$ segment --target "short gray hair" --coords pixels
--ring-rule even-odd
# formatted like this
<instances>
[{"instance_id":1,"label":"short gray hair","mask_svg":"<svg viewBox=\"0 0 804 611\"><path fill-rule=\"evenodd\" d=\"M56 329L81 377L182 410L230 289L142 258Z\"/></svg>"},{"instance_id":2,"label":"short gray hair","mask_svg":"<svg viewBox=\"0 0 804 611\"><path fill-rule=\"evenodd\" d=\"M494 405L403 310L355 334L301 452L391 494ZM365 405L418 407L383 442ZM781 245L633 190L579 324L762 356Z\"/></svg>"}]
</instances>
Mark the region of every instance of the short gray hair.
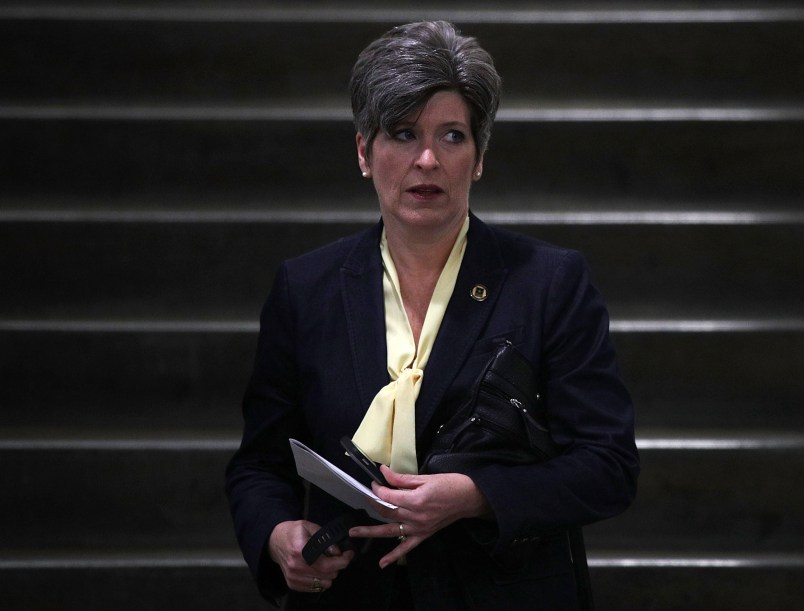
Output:
<instances>
[{"instance_id":1,"label":"short gray hair","mask_svg":"<svg viewBox=\"0 0 804 611\"><path fill-rule=\"evenodd\" d=\"M367 155L379 130L387 133L418 109L436 92L446 90L456 91L464 98L470 110L472 134L476 145L478 158L486 151L491 133L491 129L499 104L501 81L490 55L480 46L475 38L464 36L450 23L443 21L414 22L394 28L367 46L360 54L352 70L350 88L353 116L356 129L365 138Z\"/></svg>"}]
</instances>

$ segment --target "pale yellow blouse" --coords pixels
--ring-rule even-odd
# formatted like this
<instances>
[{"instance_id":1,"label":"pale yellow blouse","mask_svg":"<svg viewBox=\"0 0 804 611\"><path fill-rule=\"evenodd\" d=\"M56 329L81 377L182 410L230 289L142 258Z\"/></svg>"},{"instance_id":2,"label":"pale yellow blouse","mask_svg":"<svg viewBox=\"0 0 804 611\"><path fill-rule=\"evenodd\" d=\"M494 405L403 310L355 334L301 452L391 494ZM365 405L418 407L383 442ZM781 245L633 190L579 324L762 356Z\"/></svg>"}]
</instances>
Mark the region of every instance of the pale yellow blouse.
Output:
<instances>
[{"instance_id":1,"label":"pale yellow blouse","mask_svg":"<svg viewBox=\"0 0 804 611\"><path fill-rule=\"evenodd\" d=\"M397 272L389 252L384 229L381 241L381 251L384 270L383 280L387 353L387 369L392 381L377 393L353 438L354 443L375 461L388 465L398 473L417 473L415 430L415 403L418 396L427 362L455 285L466 246L469 221L467 216L437 283L426 314L419 340L418 351L402 299Z\"/></svg>"}]
</instances>

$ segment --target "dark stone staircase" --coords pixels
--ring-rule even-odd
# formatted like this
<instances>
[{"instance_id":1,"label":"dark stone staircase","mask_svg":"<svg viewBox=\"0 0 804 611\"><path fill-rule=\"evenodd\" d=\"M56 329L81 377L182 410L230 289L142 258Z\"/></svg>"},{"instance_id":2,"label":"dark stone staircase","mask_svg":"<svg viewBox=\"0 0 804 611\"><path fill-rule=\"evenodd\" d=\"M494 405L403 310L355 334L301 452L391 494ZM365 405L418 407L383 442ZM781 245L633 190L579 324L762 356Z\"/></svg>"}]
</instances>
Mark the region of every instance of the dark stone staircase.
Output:
<instances>
[{"instance_id":1,"label":"dark stone staircase","mask_svg":"<svg viewBox=\"0 0 804 611\"><path fill-rule=\"evenodd\" d=\"M638 499L626 514L585 531L599 610L800 609L804 595L804 11L800 3L730 2L423 2L99 2L0 2L0 610L264 609L236 547L222 490L224 465L239 441L239 399L250 371L259 310L279 261L376 221L374 193L358 172L345 83L359 49L392 25L421 18L451 18L490 49L505 80L506 95L472 207L485 218L585 252L610 303L614 336L636 402L643 468Z\"/></svg>"}]
</instances>

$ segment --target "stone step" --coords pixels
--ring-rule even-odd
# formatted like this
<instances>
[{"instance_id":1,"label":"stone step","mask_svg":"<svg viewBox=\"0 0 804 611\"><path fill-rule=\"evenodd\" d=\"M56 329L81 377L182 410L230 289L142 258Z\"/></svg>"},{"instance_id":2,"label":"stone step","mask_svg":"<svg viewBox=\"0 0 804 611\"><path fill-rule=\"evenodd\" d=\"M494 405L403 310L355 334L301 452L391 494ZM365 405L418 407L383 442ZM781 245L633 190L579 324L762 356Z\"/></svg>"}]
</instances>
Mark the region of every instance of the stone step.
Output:
<instances>
[{"instance_id":1,"label":"stone step","mask_svg":"<svg viewBox=\"0 0 804 611\"><path fill-rule=\"evenodd\" d=\"M0 606L6 611L130 611L146 609L150 611L175 611L179 609L212 610L231 609L254 611L270 608L260 597L249 572L238 551L230 549L218 550L207 548L184 550L158 548L140 552L103 551L82 547L75 550L59 551L43 550L0 551Z\"/></svg>"},{"instance_id":2,"label":"stone step","mask_svg":"<svg viewBox=\"0 0 804 611\"><path fill-rule=\"evenodd\" d=\"M6 467L0 477L0 489L14 492L5 495L0 536L3 547L14 549L68 549L141 550L165 548L236 548L236 541L224 494L224 468L237 446L235 438L197 437L188 434L183 438L125 438L121 437L8 439L0 443L0 454Z\"/></svg>"},{"instance_id":3,"label":"stone step","mask_svg":"<svg viewBox=\"0 0 804 611\"><path fill-rule=\"evenodd\" d=\"M234 535L223 491L224 466L238 444L234 437L187 434L181 437L132 436L3 438L0 442L0 457L5 468L0 473L0 490L12 491L0 508L0 540L7 549L71 549L140 550L152 548L235 548ZM638 437L643 467L637 500L625 514L587 528L589 549L673 550L679 553L800 550L804 542L804 493L794 485L804 466L804 435L784 431L764 434L706 435L687 432L685 437L648 435Z\"/></svg>"},{"instance_id":4,"label":"stone step","mask_svg":"<svg viewBox=\"0 0 804 611\"><path fill-rule=\"evenodd\" d=\"M241 425L239 404L251 371L256 341L257 323L241 323L143 322L80 323L31 321L12 328L9 322L0 324L0 366L4 381L0 388L4 428L18 430L109 430L130 429L134 431L195 429L239 431ZM687 321L689 328L682 327L683 321L669 321L664 329L657 321L614 321L614 338L625 377L633 394L639 427L705 428L730 431L755 429L804 430L804 376L804 325L771 329L723 325L719 330L715 321Z\"/></svg>"},{"instance_id":5,"label":"stone step","mask_svg":"<svg viewBox=\"0 0 804 611\"><path fill-rule=\"evenodd\" d=\"M793 610L799 607L804 595L804 558L799 554L761 554L747 553L725 556L696 554L666 555L646 551L637 555L613 554L590 555L589 563L597 611L649 610L654 611L676 611L680 609L699 611L727 610L732 611L750 611L757 609Z\"/></svg>"},{"instance_id":6,"label":"stone step","mask_svg":"<svg viewBox=\"0 0 804 611\"><path fill-rule=\"evenodd\" d=\"M132 611L146 608L155 611L173 611L184 608L205 611L235 608L247 611L270 608L259 597L247 569L238 556L230 552L200 551L191 555L184 551L158 550L139 554L108 554L86 551L64 554L4 555L0 560L0 581L8 586L0 589L0 605L6 611L29 611L34 604L37 611ZM804 558L800 555L742 553L730 555L673 555L647 551L639 554L627 552L589 553L591 578L597 611L620 611L632 609L706 611L725 609L732 611L752 611L756 609L796 609L804 593Z\"/></svg>"},{"instance_id":7,"label":"stone step","mask_svg":"<svg viewBox=\"0 0 804 611\"><path fill-rule=\"evenodd\" d=\"M179 201L194 207L206 201L229 207L292 209L296 202L314 202L316 207L334 210L357 205L372 210L375 199L371 185L359 176L353 127L348 119L263 117L237 113L216 119L214 114L188 112L184 119L171 113L161 118L132 112L120 117L55 116L50 118L0 113L0 164L10 170L3 180L2 209L25 206L30 202L86 201L106 209L121 201L128 208L134 200L154 207L165 201ZM484 164L484 176L473 191L472 203L498 209L518 208L540 211L542 202L582 201L679 202L685 208L705 201L727 209L753 203L760 211L800 201L804 180L799 161L804 153L804 110L778 121L773 114L741 119L739 114L709 117L637 114L633 121L627 113L607 118L606 114L544 116L512 116L497 123Z\"/></svg>"},{"instance_id":8,"label":"stone step","mask_svg":"<svg viewBox=\"0 0 804 611\"><path fill-rule=\"evenodd\" d=\"M799 329L780 327L776 330L730 330L727 324L722 330L707 331L705 324L675 333L658 330L652 331L615 333L614 337L624 374L632 392L639 427L666 427L718 429L728 432L744 428L757 430L774 429L796 431L804 431L804 375L804 333Z\"/></svg>"},{"instance_id":9,"label":"stone step","mask_svg":"<svg viewBox=\"0 0 804 611\"><path fill-rule=\"evenodd\" d=\"M683 437L676 431L646 431L637 437L642 467L636 500L624 514L585 528L586 543L593 549L611 548L641 550L658 548L678 553L751 550L755 552L800 551L804 542L804 495L795 484L804 460L804 430L791 428L764 433L685 432Z\"/></svg>"},{"instance_id":10,"label":"stone step","mask_svg":"<svg viewBox=\"0 0 804 611\"><path fill-rule=\"evenodd\" d=\"M804 93L804 14L800 7L735 6L724 2L715 7L680 6L671 2L605 3L590 4L567 2L542 8L526 2L508 2L504 6L443 2L436 6L402 8L395 2L364 2L335 7L325 2L250 4L207 2L200 5L137 2L116 6L70 2L0 10L0 57L8 57L3 97L10 100L140 99L149 100L180 99L227 101L235 99L300 98L343 95L352 64L361 48L393 25L424 18L454 19L468 34L476 36L493 55L511 98L684 100L701 98L714 101L763 100L791 101Z\"/></svg>"},{"instance_id":11,"label":"stone step","mask_svg":"<svg viewBox=\"0 0 804 611\"><path fill-rule=\"evenodd\" d=\"M379 217L375 211L367 221L315 222L314 218L285 220L196 221L179 219L139 221L0 221L0 273L3 277L4 297L0 305L0 319L78 319L256 320L279 262L368 226ZM622 223L595 225L564 223L547 225L514 216L502 219L508 227L563 246L580 249L589 260L595 280L608 301L614 318L800 318L804 313L804 298L799 281L804 275L804 222L751 224Z\"/></svg>"},{"instance_id":12,"label":"stone step","mask_svg":"<svg viewBox=\"0 0 804 611\"><path fill-rule=\"evenodd\" d=\"M92 611L148 609L170 611L186 607L202 611L234 608L248 610L269 608L259 598L247 570L240 560L229 552L199 552L193 555L168 550L160 553L111 555L80 551L70 556L59 555L11 556L0 559L0 579L11 587L0 589L0 604L6 611L29 611L33 601L38 611ZM749 553L725 556L673 556L656 552L638 554L610 552L589 555L590 571L597 610L602 611L621 611L625 609L677 610L681 598L685 609L690 611L774 609L795 609L803 594L804 559L799 555L758 555Z\"/></svg>"}]
</instances>

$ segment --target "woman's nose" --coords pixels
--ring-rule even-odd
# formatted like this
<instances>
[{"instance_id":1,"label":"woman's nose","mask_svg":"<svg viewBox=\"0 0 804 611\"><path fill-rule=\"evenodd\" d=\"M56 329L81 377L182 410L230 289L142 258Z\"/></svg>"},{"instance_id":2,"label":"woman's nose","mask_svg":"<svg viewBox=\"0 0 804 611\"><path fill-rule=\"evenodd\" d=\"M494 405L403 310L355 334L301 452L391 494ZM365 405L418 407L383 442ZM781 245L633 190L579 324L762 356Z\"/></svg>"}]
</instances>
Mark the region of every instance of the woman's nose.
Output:
<instances>
[{"instance_id":1,"label":"woman's nose","mask_svg":"<svg viewBox=\"0 0 804 611\"><path fill-rule=\"evenodd\" d=\"M416 162L417 166L422 169L434 169L438 167L439 163L437 157L433 148L429 146L426 146L422 148Z\"/></svg>"}]
</instances>

